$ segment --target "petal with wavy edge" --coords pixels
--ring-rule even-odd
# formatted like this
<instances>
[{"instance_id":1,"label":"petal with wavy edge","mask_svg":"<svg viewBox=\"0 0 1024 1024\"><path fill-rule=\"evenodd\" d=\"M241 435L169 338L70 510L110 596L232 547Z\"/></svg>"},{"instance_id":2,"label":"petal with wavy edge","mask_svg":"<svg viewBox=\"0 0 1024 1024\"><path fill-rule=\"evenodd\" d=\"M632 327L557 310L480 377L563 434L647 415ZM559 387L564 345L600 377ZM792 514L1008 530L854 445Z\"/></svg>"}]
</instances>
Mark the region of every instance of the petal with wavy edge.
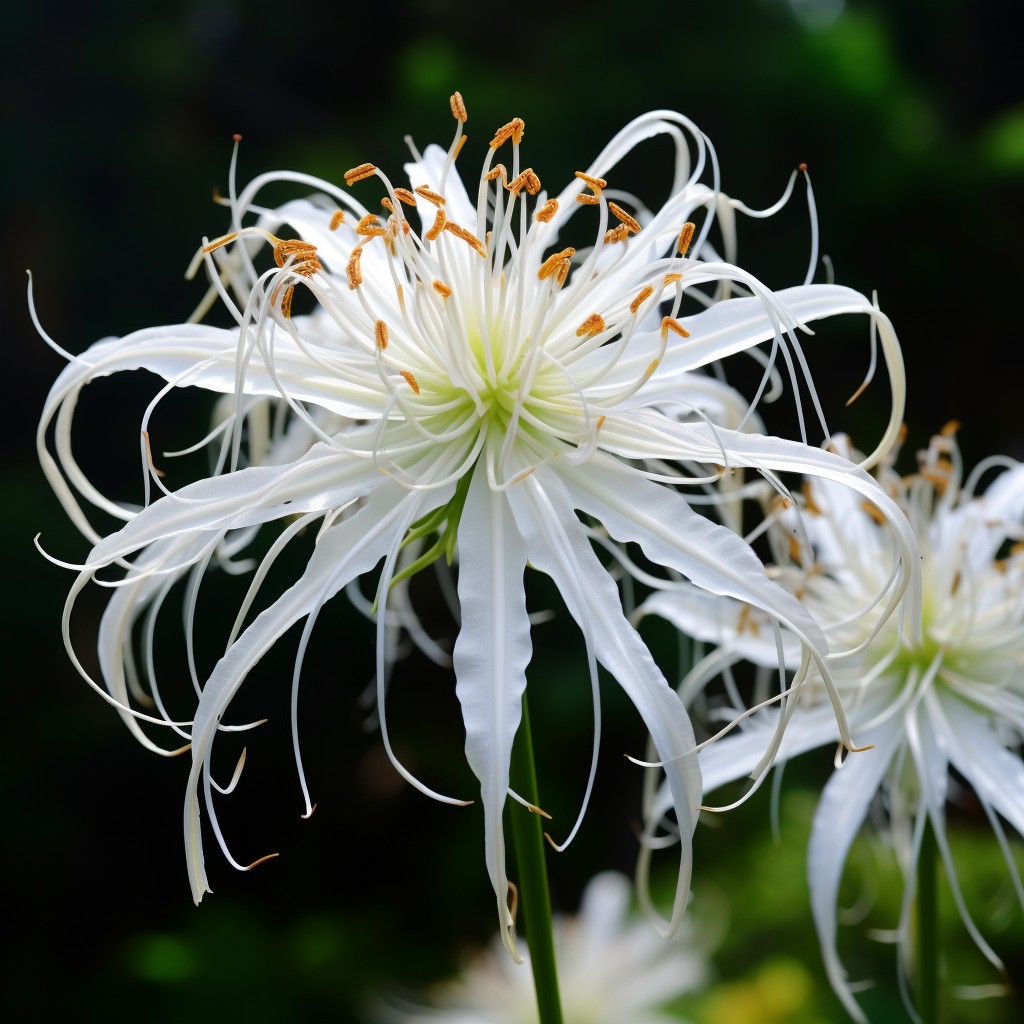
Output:
<instances>
[{"instance_id":1,"label":"petal with wavy edge","mask_svg":"<svg viewBox=\"0 0 1024 1024\"><path fill-rule=\"evenodd\" d=\"M680 494L646 480L607 458L595 454L582 472L574 467L563 467L562 473L576 507L600 520L617 541L638 543L652 561L683 573L696 585L715 594L733 597L760 608L787 627L820 655L828 653L827 642L812 617L794 596L767 577L763 565L748 544L727 528L715 524L694 512Z\"/></svg>"},{"instance_id":2,"label":"petal with wavy edge","mask_svg":"<svg viewBox=\"0 0 1024 1024\"><path fill-rule=\"evenodd\" d=\"M355 499L366 495L386 480L370 460L350 458L328 444L318 443L297 461L289 465L251 467L219 476L202 479L160 499L93 548L87 563L89 568L96 569L158 540L192 531L218 531L266 522L297 513L338 508Z\"/></svg>"},{"instance_id":3,"label":"petal with wavy edge","mask_svg":"<svg viewBox=\"0 0 1024 1024\"><path fill-rule=\"evenodd\" d=\"M431 492L408 491L392 481L386 481L356 514L329 529L320 538L300 579L254 620L218 662L204 688L192 727L192 761L184 808L185 846L193 897L197 905L209 889L204 868L198 788L223 713L246 676L278 638L298 620L314 612L354 578L369 571L398 544L408 526L426 506L435 507L447 501L455 488L447 486Z\"/></svg>"},{"instance_id":4,"label":"petal with wavy edge","mask_svg":"<svg viewBox=\"0 0 1024 1024\"><path fill-rule=\"evenodd\" d=\"M771 667L778 663L778 649L775 638L771 631L753 627L741 628L743 604L734 598L712 594L693 586L681 585L668 590L655 591L637 609L637 616L657 615L672 623L681 633L694 639L727 648L730 654L746 659L760 666ZM786 668L796 670L800 663L800 649L791 633L782 636Z\"/></svg>"},{"instance_id":5,"label":"petal with wavy edge","mask_svg":"<svg viewBox=\"0 0 1024 1024\"><path fill-rule=\"evenodd\" d=\"M867 1018L854 999L837 951L837 899L843 868L850 848L894 755L902 723L902 716L895 716L862 738L866 744L874 744L874 749L850 755L842 768L834 772L825 787L815 813L808 849L808 878L811 906L827 974L832 985L847 1011L860 1024L867 1024Z\"/></svg>"},{"instance_id":6,"label":"petal with wavy edge","mask_svg":"<svg viewBox=\"0 0 1024 1024\"><path fill-rule=\"evenodd\" d=\"M935 718L953 765L971 784L981 799L987 802L1012 824L1019 834L1024 835L1024 762L1019 755L1008 750L993 728L990 716L980 713L965 701L939 691L939 698L944 714Z\"/></svg>"},{"instance_id":7,"label":"petal with wavy edge","mask_svg":"<svg viewBox=\"0 0 1024 1024\"><path fill-rule=\"evenodd\" d=\"M523 579L527 550L514 522L505 494L489 490L485 473L478 468L471 481L458 532L459 566L458 588L462 622L452 657L457 679L456 689L466 730L466 753L469 764L480 782L485 821L485 853L488 870L496 895L503 942L516 959L522 961L512 934L513 921L507 907L508 891L502 814L508 787L512 743L521 718L521 702L526 683L526 668L531 656L530 632Z\"/></svg>"},{"instance_id":8,"label":"petal with wavy edge","mask_svg":"<svg viewBox=\"0 0 1024 1024\"><path fill-rule=\"evenodd\" d=\"M530 563L553 579L569 609L599 659L629 696L650 733L660 758L666 761L665 769L682 837L679 872L672 913L666 934L674 934L681 922L689 890L692 861L692 838L701 793L700 768L692 752L696 744L690 720L678 697L659 670L645 644L622 613L620 599L614 581L594 553L574 509L569 494L558 475L544 466L507 491L516 522L525 540Z\"/></svg>"}]
</instances>

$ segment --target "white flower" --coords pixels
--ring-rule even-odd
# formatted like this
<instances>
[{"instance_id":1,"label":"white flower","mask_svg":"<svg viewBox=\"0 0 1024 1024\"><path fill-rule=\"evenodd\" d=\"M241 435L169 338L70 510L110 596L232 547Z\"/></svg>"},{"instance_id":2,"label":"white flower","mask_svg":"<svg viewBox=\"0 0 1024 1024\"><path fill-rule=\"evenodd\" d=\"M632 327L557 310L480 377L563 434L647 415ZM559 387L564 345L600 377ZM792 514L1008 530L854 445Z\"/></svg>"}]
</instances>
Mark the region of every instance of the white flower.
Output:
<instances>
[{"instance_id":1,"label":"white flower","mask_svg":"<svg viewBox=\"0 0 1024 1024\"><path fill-rule=\"evenodd\" d=\"M830 980L854 1019L863 1020L838 957L836 904L843 864L875 796L882 793L906 883L898 934L906 961L916 866L926 820L930 820L958 911L978 947L996 965L999 961L974 924L960 891L944 823L944 804L957 792L951 769L972 787L1004 852L1022 906L1024 894L1000 818L1024 834L1024 763L1019 750L1024 731L1024 556L1024 465L994 457L978 466L964 484L952 428L933 439L916 475L904 481L887 468L880 479L906 510L921 547L923 574L922 630L915 634L912 623L875 623L874 597L889 572L892 542L873 512L847 489L819 481L806 489L801 509L783 509L773 529L778 564L772 572L798 592L834 647L852 652L830 663L858 742L874 748L850 755L826 786L815 815L808 856L808 877L812 907ZM690 595L653 595L644 611L664 615L682 628L723 646L694 671L703 677L745 657L764 667L777 664L775 646L762 631L758 613L748 614L732 600ZM777 713L765 711L700 754L706 792L748 773L760 759L766 738L775 733ZM780 762L840 738L828 703L808 685L782 739ZM979 483L996 468L1003 470L980 495Z\"/></svg>"},{"instance_id":2,"label":"white flower","mask_svg":"<svg viewBox=\"0 0 1024 1024\"><path fill-rule=\"evenodd\" d=\"M794 597L768 578L750 546L691 509L680 485L709 488L725 465L845 478L862 491L875 485L835 456L807 445L724 428L758 422L731 388L695 370L769 341L765 382L780 382L776 359L807 369L795 334L805 323L845 313L867 314L882 345L895 401L889 437L902 416L903 373L898 344L887 319L864 296L843 287L803 285L774 294L705 243L715 209L746 209L699 181L714 159L705 137L678 113L653 112L629 124L557 197L548 198L535 171L521 166L522 120L497 131L469 196L455 168L467 115L455 94L456 138L447 152L431 145L407 166L411 189L394 186L380 169L365 163L344 175L386 209L382 220L341 187L293 171L264 174L240 192L230 186L231 231L200 250L212 283L204 309L219 297L237 325L227 330L191 322L98 342L65 369L51 391L39 429L40 461L69 514L94 545L65 606L64 636L71 651L69 619L76 595L105 569L116 592L99 639L103 684L89 681L134 722L168 723L160 702L151 717L128 706L140 685L132 658L132 631L146 607L141 649L152 663L152 622L173 580L189 573L185 627L189 646L199 584L211 558L239 572L253 568L234 560L263 523L283 523L230 630L226 652L205 681L195 675L198 705L192 721L174 723L192 750L183 821L193 898L208 892L200 826L200 788L217 838L229 858L211 801L210 753L231 699L260 658L294 624L305 618L293 686L311 628L324 604L353 580L378 570L378 713L386 751L403 776L429 795L454 804L411 775L392 754L384 705L392 583L435 557L457 558L461 625L453 657L469 762L481 785L487 866L505 939L513 953L502 818L531 645L523 579L527 564L552 577L583 636L597 713L597 662L602 663L632 698L666 766L669 792L684 839L670 930L679 926L690 883L689 843L702 790L688 715L622 610L616 584L591 541L639 545L650 562L711 592L747 602L792 634L827 681L822 634ZM102 496L79 469L70 450L73 413L81 389L96 378L140 368L167 381L147 411L139 438L147 486L165 492L139 511ZM178 388L228 395L229 413L208 439L216 465L210 476L169 493L153 471L147 422L158 401ZM659 134L676 145L671 195L654 214L603 180L636 144ZM320 523L315 548L300 579L244 626L271 563L302 527ZM904 589L915 558L899 513L887 505L902 559L880 600L891 608ZM318 193L271 210L256 203L265 185L286 182ZM579 251L556 241L578 211L589 219L593 245ZM106 537L90 525L82 500L125 522ZM269 241L275 264L260 271L254 257ZM419 561L409 558L409 539L425 548ZM56 457L46 447L52 425Z\"/></svg>"},{"instance_id":3,"label":"white flower","mask_svg":"<svg viewBox=\"0 0 1024 1024\"><path fill-rule=\"evenodd\" d=\"M689 929L683 929L669 942L662 941L646 920L629 915L630 884L624 876L610 872L596 876L587 884L578 917L554 919L553 930L563 1017L574 1024L672 1024L681 1018L659 1011L663 1006L681 995L701 989L709 978L706 950ZM439 1024L535 1024L538 1018L531 973L516 966L496 942L492 949L469 964L455 979L438 986L431 994L429 1007L394 1002L380 1009L378 1019L387 1024L411 1024L433 1020Z\"/></svg>"}]
</instances>

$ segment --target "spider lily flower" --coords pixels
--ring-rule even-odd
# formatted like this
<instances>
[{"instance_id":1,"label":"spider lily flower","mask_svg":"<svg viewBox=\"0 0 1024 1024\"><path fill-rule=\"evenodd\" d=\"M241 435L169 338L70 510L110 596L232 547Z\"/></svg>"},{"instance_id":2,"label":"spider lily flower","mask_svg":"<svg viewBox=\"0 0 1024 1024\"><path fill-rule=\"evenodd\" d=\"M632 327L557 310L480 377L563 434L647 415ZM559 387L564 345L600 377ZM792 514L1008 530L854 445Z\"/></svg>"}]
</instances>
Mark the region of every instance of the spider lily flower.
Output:
<instances>
[{"instance_id":1,"label":"spider lily flower","mask_svg":"<svg viewBox=\"0 0 1024 1024\"><path fill-rule=\"evenodd\" d=\"M103 681L89 681L136 724L166 720L132 706L122 667L135 606L157 609L166 581L193 572L186 619L189 644L196 592L209 559L226 558L263 524L283 524L239 611L225 653L205 680L195 679L199 703L191 721L166 723L182 732L192 756L183 817L188 871L196 903L208 889L200 824L201 792L213 830L230 862L211 799L210 751L234 694L263 655L292 625L305 619L293 687L311 629L326 601L364 574L377 577L377 700L383 744L398 772L427 795L452 804L469 802L438 793L409 772L391 751L385 708L392 585L435 559L457 560L461 626L452 656L470 766L480 783L488 870L506 943L514 955L502 819L531 646L523 578L527 565L552 577L582 635L595 700L595 753L583 806L590 798L599 729L596 664L602 663L631 697L666 767L668 789L684 836L670 930L679 926L690 882L690 840L702 791L693 734L684 706L624 613L614 577L594 548L594 522L617 545L638 544L650 562L711 592L748 603L790 634L827 681L825 639L798 601L768 576L749 545L689 507L729 467L750 467L767 474L794 470L864 483L842 459L804 444L727 428L757 422L753 408L737 418L737 393L701 370L736 353L757 354L776 383L776 359L807 368L796 336L811 322L850 312L868 315L888 368L895 408L887 437L900 423L904 390L902 361L891 325L870 300L846 287L806 284L774 293L706 244L715 209L722 205L713 151L704 136L682 115L661 111L640 117L624 129L555 197L522 160L523 121L509 121L492 139L470 194L456 169L467 111L456 93L452 146L414 151L405 188L368 162L345 173L345 187L288 170L262 175L239 192L230 173L231 230L199 251L212 283L201 311L218 299L237 323L229 330L192 322L101 341L70 361L50 392L37 435L41 462L67 512L94 545L65 605L64 637L71 651L69 620L76 597L93 579L113 588L119 606L99 644ZM70 441L80 389L97 378L143 368L165 379L139 430L148 499L143 509L127 508L100 493L75 462ZM216 449L212 475L170 493L151 469L148 415L166 393L195 388L223 396L232 409L208 441ZM676 145L671 194L654 213L606 183L621 158L639 143L663 134ZM319 524L314 552L294 585L253 615L268 567L301 526ZM253 456L243 425L260 402L304 432L301 446ZM903 556L886 594L890 607L906 586L915 560L900 513L885 506ZM271 210L257 202L266 185L287 182L317 193ZM589 218L595 244L579 251L558 239L573 218ZM89 504L125 523L105 537L90 523ZM380 215L363 206L356 193L380 200ZM259 267L260 249L269 245L273 260Z\"/></svg>"},{"instance_id":2,"label":"spider lily flower","mask_svg":"<svg viewBox=\"0 0 1024 1024\"><path fill-rule=\"evenodd\" d=\"M1003 458L986 459L964 481L952 424L919 455L919 472L903 481L888 466L880 469L880 481L906 511L921 550L923 576L922 627L917 636L894 621L879 624L875 595L887 578L892 543L872 507L861 504L851 491L827 481L814 481L798 506L782 509L771 529L776 563L771 574L797 593L836 649L851 652L829 663L859 743L872 749L850 755L827 783L816 811L808 851L808 880L813 913L830 981L854 1020L867 1020L854 998L837 950L837 900L843 865L873 801L881 796L906 884L897 932L903 965L908 961L914 881L926 822L930 821L960 917L980 950L997 967L1000 962L977 928L962 895L944 823L944 807L957 791L950 774L955 771L974 791L1000 845L1022 907L1024 891L1001 821L1024 834L1024 766L1019 749L1024 729L1024 549L1024 466ZM701 684L743 658L765 667L776 666L778 655L760 617L729 599L691 593L652 595L643 611L664 616L688 632L719 645L694 671ZM760 758L766 738L776 731L777 712L765 710L699 754L706 793L747 774ZM837 741L839 734L824 691L807 685L782 739L779 762ZM785 659L795 666L799 653L788 643ZM978 485L995 470L1001 471L983 491Z\"/></svg>"},{"instance_id":3,"label":"spider lily flower","mask_svg":"<svg viewBox=\"0 0 1024 1024\"><path fill-rule=\"evenodd\" d=\"M708 982L707 939L684 927L671 942L662 942L646 921L629 913L630 886L626 877L609 871L592 879L585 889L578 916L554 919L553 933L559 967L559 991L565 1019L579 1024L672 1024L681 1018L660 1009L679 996L700 990ZM384 1024L413 1024L432 1020L438 1024L519 1024L537 1019L536 998L528 972L519 971L499 944L469 964L462 973L430 992L429 1007L391 999L372 1018Z\"/></svg>"}]
</instances>

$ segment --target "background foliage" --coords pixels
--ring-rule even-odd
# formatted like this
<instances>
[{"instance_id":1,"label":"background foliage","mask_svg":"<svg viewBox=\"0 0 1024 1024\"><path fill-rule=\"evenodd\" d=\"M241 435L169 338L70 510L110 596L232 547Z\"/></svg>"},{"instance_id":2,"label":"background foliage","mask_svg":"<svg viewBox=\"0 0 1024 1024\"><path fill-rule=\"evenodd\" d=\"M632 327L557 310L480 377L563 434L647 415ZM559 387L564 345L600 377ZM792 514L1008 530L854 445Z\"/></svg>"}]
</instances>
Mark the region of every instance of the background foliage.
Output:
<instances>
[{"instance_id":1,"label":"background foliage","mask_svg":"<svg viewBox=\"0 0 1024 1024\"><path fill-rule=\"evenodd\" d=\"M99 337L186 318L201 292L180 277L203 235L218 235L226 219L208 197L225 184L231 133L243 132L241 178L283 165L333 178L364 159L398 170L408 132L421 144L449 137L448 93L458 87L470 106L470 150L515 114L526 119L528 159L552 185L572 174L628 119L654 106L684 110L709 134L719 152L725 190L758 207L774 201L798 161L811 165L824 243L840 282L878 295L900 334L908 367L910 451L955 416L967 463L996 450L1024 458L1022 333L1011 305L1020 292L1024 112L1011 3L734 0L666 5L653 14L601 1L577 8L478 8L448 0L357 7L179 0L157 6L107 0L51 15L30 4L6 11L5 107L0 142L6 244L0 252L6 375L3 552L8 581L3 647L11 706L4 714L0 795L8 814L4 903L12 932L5 999L17 1019L45 1014L76 1019L350 1019L363 994L379 984L414 985L449 971L463 948L489 937L492 915L477 813L435 806L397 781L357 699L372 675L372 631L341 603L322 622L304 680L301 715L317 813L304 823L286 737L288 651L247 683L238 713L272 717L252 745L241 792L220 806L241 859L278 849L281 859L241 876L211 854L214 895L193 909L182 864L180 812L185 764L150 758L76 678L59 643L59 609L71 576L41 560L30 541L40 530L47 550L72 561L85 553L40 477L31 445L36 417L61 361L36 338L25 312L23 269L32 267L43 324L64 347L77 352ZM723 1022L842 1020L822 974L803 890L803 850L815 790L828 770L828 756L788 773L782 806L783 843L771 843L766 799L698 830L695 913L729 914L716 991L685 1005L692 1020ZM582 663L562 620L539 629L531 687L543 796L569 821L585 776L589 726ZM608 732L596 799L576 845L552 864L555 902L571 911L588 876L607 866L631 871L640 778L619 755L643 752L639 726L612 686L606 689ZM470 791L451 679L414 658L400 668L392 706L403 756L441 788ZM133 381L82 400L91 431L81 457L103 482L130 497L137 456L128 429L150 392ZM969 806L956 817L970 888L1014 977L1024 973L1021 915L1004 912L1003 872ZM774 286L799 282L807 259L807 217L797 201L777 222L741 224L741 262ZM812 353L819 386L841 426L873 439L887 395L876 386L849 414L840 410L867 363L861 341ZM864 925L844 931L841 946L854 973L881 981L867 1001L875 1021L901 1020L892 949L863 941ZM951 919L949 955L961 980L991 980ZM1024 1012L1015 998L954 1008L949 1019L1015 1020ZM622 173L656 201L663 172L654 149ZM893 925L895 879L883 869L868 923ZM167 448L207 410L181 408L166 421ZM88 638L102 605L84 601L75 628Z\"/></svg>"}]
</instances>

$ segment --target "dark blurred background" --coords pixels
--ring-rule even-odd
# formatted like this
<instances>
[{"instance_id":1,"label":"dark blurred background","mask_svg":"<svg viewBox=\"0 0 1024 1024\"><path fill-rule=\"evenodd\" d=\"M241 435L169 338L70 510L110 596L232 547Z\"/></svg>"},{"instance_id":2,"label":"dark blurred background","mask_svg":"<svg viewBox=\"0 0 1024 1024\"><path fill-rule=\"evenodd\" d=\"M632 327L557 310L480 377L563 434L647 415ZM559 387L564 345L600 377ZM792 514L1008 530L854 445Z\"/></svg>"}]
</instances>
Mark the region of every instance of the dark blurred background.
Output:
<instances>
[{"instance_id":1,"label":"dark blurred background","mask_svg":"<svg viewBox=\"0 0 1024 1024\"><path fill-rule=\"evenodd\" d=\"M823 243L839 282L878 296L902 340L909 380L910 449L954 417L968 465L994 451L1024 457L1024 348L1016 302L1023 272L1024 112L1015 3L759 0L671 4L646 13L603 1L576 7L479 7L441 0L391 5L106 1L54 11L26 3L5 9L4 108L0 146L6 233L0 278L11 391L4 403L4 659L13 705L4 716L0 794L7 812L4 918L10 928L4 1002L17 1019L350 1019L363 994L379 985L415 985L449 971L462 949L491 935L494 914L483 862L479 811L436 806L398 781L357 699L372 676L372 630L339 600L324 613L303 682L302 723L316 815L303 823L286 729L291 651L281 649L246 684L237 715L272 718L250 741L250 762L237 795L217 804L239 860L278 850L283 856L246 876L234 873L209 841L210 897L193 909L184 872L180 810L188 764L147 755L75 674L60 645L59 610L73 575L43 561L31 544L36 532L49 552L74 562L86 553L39 473L32 442L38 413L62 362L34 333L26 312L24 269L33 270L39 314L50 335L74 353L100 337L187 318L203 290L181 276L203 235L218 235L227 219L209 198L225 186L232 133L243 133L240 179L283 166L338 180L346 168L369 159L401 177L405 136L448 144L450 91L460 88L470 109L468 159L513 115L526 119L526 159L555 190L633 116L658 106L682 110L706 131L719 152L724 190L759 208L774 202L797 162L811 167ZM725 987L746 985L769 954L795 957L817 987L782 1021L842 1020L819 966L803 889L802 844L812 801L796 772L784 803L789 843L770 845L766 800L698 831L696 906L735 897L737 908L760 905L760 920L736 909L718 965ZM632 870L641 777L620 755L644 752L639 725L613 684L605 690L610 727L593 807L576 844L552 865L556 904L571 911L588 876L604 867ZM543 791L569 821L585 779L589 724L582 656L564 621L539 628L531 686ZM392 726L408 763L443 788L473 795L450 677L413 658L396 675ZM153 386L141 379L84 401L84 461L116 492L138 478L129 434ZM872 444L889 395L881 381L847 414L840 410L868 364L863 330L848 344L807 348L836 429L861 430ZM740 223L740 263L775 287L800 282L807 261L807 211L800 193L776 221ZM890 947L869 948L844 929L842 944L855 972L880 977L873 1020L902 1020ZM622 171L658 199L665 176L655 147ZM992 938L1013 969L1022 967L1019 919ZM94 632L102 595L87 594L75 619L83 643ZM686 1008L693 1020L753 1020L700 1002ZM999 1001L971 1020L1017 1020L1012 1001Z\"/></svg>"}]
</instances>

